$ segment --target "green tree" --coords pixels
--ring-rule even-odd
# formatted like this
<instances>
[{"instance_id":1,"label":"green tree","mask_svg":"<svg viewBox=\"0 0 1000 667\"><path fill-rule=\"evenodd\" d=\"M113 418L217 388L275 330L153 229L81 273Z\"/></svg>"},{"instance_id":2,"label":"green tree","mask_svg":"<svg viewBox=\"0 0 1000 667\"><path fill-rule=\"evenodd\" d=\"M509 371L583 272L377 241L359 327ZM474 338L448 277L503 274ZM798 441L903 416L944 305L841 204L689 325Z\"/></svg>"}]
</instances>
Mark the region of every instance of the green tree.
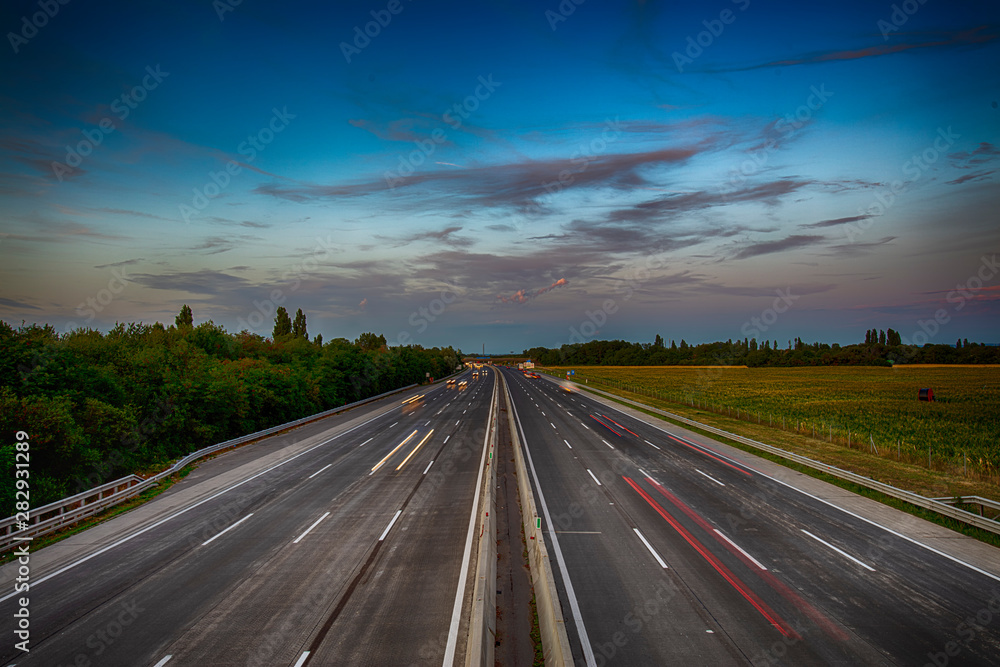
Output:
<instances>
[{"instance_id":1,"label":"green tree","mask_svg":"<svg viewBox=\"0 0 1000 667\"><path fill-rule=\"evenodd\" d=\"M378 335L368 332L360 335L354 343L364 351L378 350L387 345L387 342L384 335Z\"/></svg>"},{"instance_id":2,"label":"green tree","mask_svg":"<svg viewBox=\"0 0 1000 667\"><path fill-rule=\"evenodd\" d=\"M192 309L186 304L184 304L179 313L175 318L175 323L178 328L193 326L193 316Z\"/></svg>"},{"instance_id":3,"label":"green tree","mask_svg":"<svg viewBox=\"0 0 1000 667\"><path fill-rule=\"evenodd\" d=\"M292 322L286 310L283 306L279 306L277 309L273 331L273 339L277 341L279 337L293 333L292 332Z\"/></svg>"},{"instance_id":4,"label":"green tree","mask_svg":"<svg viewBox=\"0 0 1000 667\"><path fill-rule=\"evenodd\" d=\"M308 338L306 321L306 317L300 307L296 313L294 320L292 324L291 333L296 337Z\"/></svg>"}]
</instances>

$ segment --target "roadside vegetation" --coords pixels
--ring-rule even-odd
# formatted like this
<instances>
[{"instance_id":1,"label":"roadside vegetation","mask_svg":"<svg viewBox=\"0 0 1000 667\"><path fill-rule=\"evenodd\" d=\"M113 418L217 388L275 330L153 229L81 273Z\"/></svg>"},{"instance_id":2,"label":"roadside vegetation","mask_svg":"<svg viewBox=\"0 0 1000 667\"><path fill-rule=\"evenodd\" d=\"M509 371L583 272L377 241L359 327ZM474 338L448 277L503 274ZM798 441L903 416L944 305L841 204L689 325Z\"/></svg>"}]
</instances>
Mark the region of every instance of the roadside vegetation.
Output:
<instances>
[{"instance_id":1,"label":"roadside vegetation","mask_svg":"<svg viewBox=\"0 0 1000 667\"><path fill-rule=\"evenodd\" d=\"M571 369L577 382L639 400L704 423L768 443L929 496L979 495L1000 499L1000 366L920 366L831 368L661 367L548 367L553 374L563 377ZM934 388L936 401L918 401L920 388Z\"/></svg>"},{"instance_id":2,"label":"roadside vegetation","mask_svg":"<svg viewBox=\"0 0 1000 667\"><path fill-rule=\"evenodd\" d=\"M51 325L13 327L0 320L0 467L0 516L11 516L14 508L13 474L15 433L22 429L30 434L31 507L37 507L131 473L147 473L202 447L415 383L453 372L462 355L451 348L387 347L384 336L366 332L356 340L307 338L305 316L297 312L294 323L282 307L276 318L274 334L270 339L245 331L233 335L210 321L194 326L190 309L186 305L172 326L121 323L107 333L83 328L59 335Z\"/></svg>"}]
</instances>

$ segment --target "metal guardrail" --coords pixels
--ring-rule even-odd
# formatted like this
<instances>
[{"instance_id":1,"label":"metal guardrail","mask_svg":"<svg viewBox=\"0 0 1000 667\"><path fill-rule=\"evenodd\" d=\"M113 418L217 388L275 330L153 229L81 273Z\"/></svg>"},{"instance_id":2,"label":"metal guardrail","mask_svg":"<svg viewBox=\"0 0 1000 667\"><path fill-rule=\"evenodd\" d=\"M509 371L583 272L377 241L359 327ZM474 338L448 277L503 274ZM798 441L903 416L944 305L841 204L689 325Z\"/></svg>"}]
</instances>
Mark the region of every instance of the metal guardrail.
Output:
<instances>
[{"instance_id":1,"label":"metal guardrail","mask_svg":"<svg viewBox=\"0 0 1000 667\"><path fill-rule=\"evenodd\" d=\"M198 459L221 450L237 446L353 408L417 386L412 384L407 386L263 430L209 446L191 453L177 461L169 468L152 477L144 479L136 475L127 476L35 509L30 510L27 524L17 521L15 516L0 520L0 553L25 539L44 535L76 522L139 494Z\"/></svg>"},{"instance_id":2,"label":"metal guardrail","mask_svg":"<svg viewBox=\"0 0 1000 667\"><path fill-rule=\"evenodd\" d=\"M984 517L985 507L1000 512L1000 507L1000 502L978 496L955 496L957 497L935 498L933 500L951 505L979 505L979 515ZM1000 518L1000 513L993 517L994 522Z\"/></svg>"},{"instance_id":3,"label":"metal guardrail","mask_svg":"<svg viewBox=\"0 0 1000 667\"><path fill-rule=\"evenodd\" d=\"M954 507L943 499L928 498L855 473L826 464L795 453L716 428L609 392L573 382L579 388L595 393L599 393L703 430L750 446L811 468L880 492L884 494L990 532L1000 535L1000 522ZM987 502L987 506L1000 510L1000 503L981 498Z\"/></svg>"}]
</instances>

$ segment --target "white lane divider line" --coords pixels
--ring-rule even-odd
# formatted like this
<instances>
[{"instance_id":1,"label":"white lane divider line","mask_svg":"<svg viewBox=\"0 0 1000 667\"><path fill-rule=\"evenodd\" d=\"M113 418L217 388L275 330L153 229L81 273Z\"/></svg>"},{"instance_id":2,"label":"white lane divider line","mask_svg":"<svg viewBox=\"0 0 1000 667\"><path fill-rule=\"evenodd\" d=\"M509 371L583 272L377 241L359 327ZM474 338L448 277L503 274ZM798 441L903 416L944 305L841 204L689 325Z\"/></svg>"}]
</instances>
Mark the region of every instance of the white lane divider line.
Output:
<instances>
[{"instance_id":1,"label":"white lane divider line","mask_svg":"<svg viewBox=\"0 0 1000 667\"><path fill-rule=\"evenodd\" d=\"M725 486L725 484L720 481L701 471L697 469L695 469L695 471L707 478L713 482L721 486Z\"/></svg>"},{"instance_id":2,"label":"white lane divider line","mask_svg":"<svg viewBox=\"0 0 1000 667\"><path fill-rule=\"evenodd\" d=\"M586 469L587 471L597 484L597 485L602 486L601 482L599 480L590 469Z\"/></svg>"},{"instance_id":3,"label":"white lane divider line","mask_svg":"<svg viewBox=\"0 0 1000 667\"><path fill-rule=\"evenodd\" d=\"M827 542L806 530L805 529L801 529L803 533L833 550L852 561L872 572L876 571L866 564L828 542Z\"/></svg>"},{"instance_id":4,"label":"white lane divider line","mask_svg":"<svg viewBox=\"0 0 1000 667\"><path fill-rule=\"evenodd\" d=\"M740 552L761 569L766 571L767 568L742 548L734 542L718 529L714 529L715 532Z\"/></svg>"},{"instance_id":5,"label":"white lane divider line","mask_svg":"<svg viewBox=\"0 0 1000 667\"><path fill-rule=\"evenodd\" d=\"M163 667L172 657L172 655L166 655L166 656L156 663L153 667Z\"/></svg>"},{"instance_id":6,"label":"white lane divider line","mask_svg":"<svg viewBox=\"0 0 1000 667\"><path fill-rule=\"evenodd\" d=\"M456 420L455 426L456 424L457 426L460 422L460 420Z\"/></svg>"},{"instance_id":7,"label":"white lane divider line","mask_svg":"<svg viewBox=\"0 0 1000 667\"><path fill-rule=\"evenodd\" d=\"M398 424L398 422L399 421L395 422L388 427L386 428L391 428Z\"/></svg>"},{"instance_id":8,"label":"white lane divider line","mask_svg":"<svg viewBox=\"0 0 1000 667\"><path fill-rule=\"evenodd\" d=\"M429 425L431 422L429 419L425 424L425 426L429 426Z\"/></svg>"},{"instance_id":9,"label":"white lane divider line","mask_svg":"<svg viewBox=\"0 0 1000 667\"><path fill-rule=\"evenodd\" d=\"M571 449L572 449L572 447L568 441L564 439L564 443Z\"/></svg>"},{"instance_id":10,"label":"white lane divider line","mask_svg":"<svg viewBox=\"0 0 1000 667\"><path fill-rule=\"evenodd\" d=\"M463 414L464 414L468 411L467 410L468 409L463 410Z\"/></svg>"},{"instance_id":11,"label":"white lane divider line","mask_svg":"<svg viewBox=\"0 0 1000 667\"><path fill-rule=\"evenodd\" d=\"M632 528L642 542L653 556L661 567L664 569L668 569L667 565L639 530L638 528Z\"/></svg>"},{"instance_id":12,"label":"white lane divider line","mask_svg":"<svg viewBox=\"0 0 1000 667\"><path fill-rule=\"evenodd\" d=\"M381 535L378 540L379 542L383 541L398 518L401 514L401 510L397 510L395 514Z\"/></svg>"},{"instance_id":13,"label":"white lane divider line","mask_svg":"<svg viewBox=\"0 0 1000 667\"><path fill-rule=\"evenodd\" d=\"M555 425L551 422L550 421L550 425L551 425L553 429L556 429Z\"/></svg>"},{"instance_id":14,"label":"white lane divider line","mask_svg":"<svg viewBox=\"0 0 1000 667\"><path fill-rule=\"evenodd\" d=\"M297 661L293 667L302 667L306 660L310 654L310 651L304 651Z\"/></svg>"},{"instance_id":15,"label":"white lane divider line","mask_svg":"<svg viewBox=\"0 0 1000 667\"><path fill-rule=\"evenodd\" d=\"M657 484L659 484L659 482L653 478L650 474L643 470L643 469L639 468L638 470L648 479L653 482Z\"/></svg>"},{"instance_id":16,"label":"white lane divider line","mask_svg":"<svg viewBox=\"0 0 1000 667\"><path fill-rule=\"evenodd\" d=\"M422 474L425 476L433 464L434 462L432 459L425 469Z\"/></svg>"},{"instance_id":17,"label":"white lane divider line","mask_svg":"<svg viewBox=\"0 0 1000 667\"><path fill-rule=\"evenodd\" d=\"M446 444L448 440L449 438L450 440L450 435L451 434L447 435L443 443L444 444Z\"/></svg>"},{"instance_id":18,"label":"white lane divider line","mask_svg":"<svg viewBox=\"0 0 1000 667\"><path fill-rule=\"evenodd\" d=\"M370 442L375 438L372 437L360 444L358 447L361 447Z\"/></svg>"},{"instance_id":19,"label":"white lane divider line","mask_svg":"<svg viewBox=\"0 0 1000 667\"><path fill-rule=\"evenodd\" d=\"M323 520L331 513L327 511L308 528L297 538L293 542L293 544L297 544L312 530Z\"/></svg>"},{"instance_id":20,"label":"white lane divider line","mask_svg":"<svg viewBox=\"0 0 1000 667\"><path fill-rule=\"evenodd\" d=\"M332 462L331 464L328 464L322 468L315 472L306 479L311 479L319 474L328 468L332 466Z\"/></svg>"},{"instance_id":21,"label":"white lane divider line","mask_svg":"<svg viewBox=\"0 0 1000 667\"><path fill-rule=\"evenodd\" d=\"M610 443L603 439L602 438L602 442L612 449L615 449Z\"/></svg>"},{"instance_id":22,"label":"white lane divider line","mask_svg":"<svg viewBox=\"0 0 1000 667\"><path fill-rule=\"evenodd\" d=\"M653 443L647 440L644 440L646 443L659 450L662 449Z\"/></svg>"}]
</instances>

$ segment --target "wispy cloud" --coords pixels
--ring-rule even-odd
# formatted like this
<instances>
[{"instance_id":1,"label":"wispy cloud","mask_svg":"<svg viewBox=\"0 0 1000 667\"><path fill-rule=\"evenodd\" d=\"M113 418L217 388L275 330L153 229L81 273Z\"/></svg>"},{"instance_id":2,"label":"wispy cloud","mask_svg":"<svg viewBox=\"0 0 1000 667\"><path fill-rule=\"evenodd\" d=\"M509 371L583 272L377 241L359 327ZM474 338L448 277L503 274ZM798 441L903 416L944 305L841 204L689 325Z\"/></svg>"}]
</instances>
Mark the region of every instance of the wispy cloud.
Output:
<instances>
[{"instance_id":1,"label":"wispy cloud","mask_svg":"<svg viewBox=\"0 0 1000 667\"><path fill-rule=\"evenodd\" d=\"M788 250L805 247L817 244L826 239L821 235L792 235L783 239L772 241L757 243L744 248L734 255L733 259L740 260L763 255L784 252Z\"/></svg>"}]
</instances>

